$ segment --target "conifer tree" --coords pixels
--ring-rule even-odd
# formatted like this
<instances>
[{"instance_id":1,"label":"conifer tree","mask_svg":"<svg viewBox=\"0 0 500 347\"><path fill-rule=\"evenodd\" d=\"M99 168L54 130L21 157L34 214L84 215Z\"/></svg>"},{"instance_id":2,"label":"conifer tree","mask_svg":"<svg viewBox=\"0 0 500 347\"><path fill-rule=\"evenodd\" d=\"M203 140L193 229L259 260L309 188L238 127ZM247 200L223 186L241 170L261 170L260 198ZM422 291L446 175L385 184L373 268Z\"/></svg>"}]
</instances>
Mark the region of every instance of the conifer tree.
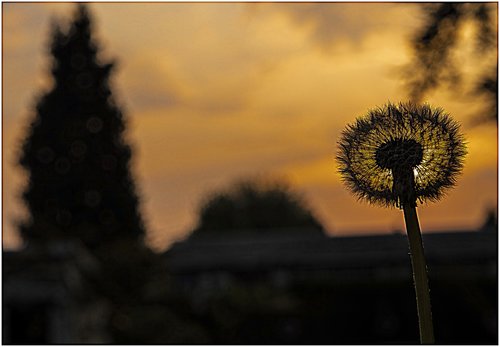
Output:
<instances>
[{"instance_id":1,"label":"conifer tree","mask_svg":"<svg viewBox=\"0 0 500 347\"><path fill-rule=\"evenodd\" d=\"M53 87L40 98L36 106L35 115L23 144L20 162L29 174L29 181L23 197L30 213L30 219L20 226L21 235L28 244L42 245L59 240L80 240L96 258L99 264L99 273L91 279L93 292L104 298L109 305L109 315L107 319L107 330L113 343L146 343L157 336L146 336L144 332L136 329L148 314L147 301L158 300L143 294L153 285L156 289L165 285L163 278L157 279L154 274L164 273L162 258L144 245L145 228L138 207L138 199L130 169L131 149L123 137L126 126L125 118L112 97L110 78L114 63L102 61L99 56L99 48L92 36L92 19L85 5L79 4L68 30L63 30L57 23L53 29L50 51L53 59L52 69Z\"/></svg>"},{"instance_id":2,"label":"conifer tree","mask_svg":"<svg viewBox=\"0 0 500 347\"><path fill-rule=\"evenodd\" d=\"M131 149L124 139L125 118L112 97L109 78L115 63L101 62L98 54L99 48L92 38L92 20L85 5L79 4L69 30L63 31L58 24L54 25L51 47L53 88L39 99L36 109L36 114L23 145L20 163L29 172L29 183L23 196L31 216L30 220L21 226L21 235L25 241L34 243L73 238L80 239L91 250L116 239L138 239L144 235L144 226L138 210L138 199L129 169Z\"/></svg>"}]
</instances>

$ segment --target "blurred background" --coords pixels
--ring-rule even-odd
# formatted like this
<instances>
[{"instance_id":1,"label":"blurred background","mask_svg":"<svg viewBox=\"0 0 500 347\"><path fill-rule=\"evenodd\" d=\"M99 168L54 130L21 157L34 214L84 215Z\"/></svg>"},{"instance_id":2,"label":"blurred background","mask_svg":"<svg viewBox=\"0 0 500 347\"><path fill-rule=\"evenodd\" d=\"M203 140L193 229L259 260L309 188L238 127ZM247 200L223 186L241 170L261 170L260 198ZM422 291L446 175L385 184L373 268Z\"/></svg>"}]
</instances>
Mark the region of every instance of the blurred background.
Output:
<instances>
[{"instance_id":1,"label":"blurred background","mask_svg":"<svg viewBox=\"0 0 500 347\"><path fill-rule=\"evenodd\" d=\"M144 3L3 3L2 8L3 28L3 196L3 278L2 343L36 343L343 344L418 343L418 328L410 262L401 210L372 206L356 200L341 183L335 161L336 144L344 127L372 108L385 103L412 100L442 107L461 123L469 151L459 183L439 202L418 207L428 265L437 343L497 344L498 317L497 282L497 60L497 3Z\"/></svg>"}]
</instances>

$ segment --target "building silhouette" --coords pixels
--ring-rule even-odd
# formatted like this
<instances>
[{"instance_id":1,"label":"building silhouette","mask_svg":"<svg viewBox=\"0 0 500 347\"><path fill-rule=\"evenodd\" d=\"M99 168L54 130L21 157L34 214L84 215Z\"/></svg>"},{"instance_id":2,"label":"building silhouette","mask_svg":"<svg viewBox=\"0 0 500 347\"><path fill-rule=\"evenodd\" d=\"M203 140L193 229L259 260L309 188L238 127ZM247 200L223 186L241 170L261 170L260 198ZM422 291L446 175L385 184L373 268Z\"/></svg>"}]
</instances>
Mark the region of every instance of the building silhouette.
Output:
<instances>
[{"instance_id":1,"label":"building silhouette","mask_svg":"<svg viewBox=\"0 0 500 347\"><path fill-rule=\"evenodd\" d=\"M418 326L411 266L406 235L398 233L387 235L344 237L328 237L297 230L269 230L269 233L240 232L224 237L202 237L198 235L173 246L166 254L170 271L179 292L186 294L193 315L197 320L213 322L208 331L210 343L223 344L414 344L419 344ZM482 231L461 231L423 234L424 246L428 263L432 303L437 343L466 344L497 343L497 228L491 227Z\"/></svg>"},{"instance_id":2,"label":"building silhouette","mask_svg":"<svg viewBox=\"0 0 500 347\"><path fill-rule=\"evenodd\" d=\"M168 287L161 291L153 282L138 314L143 320L156 316L155 322L130 327L135 335L122 343L204 344L418 344L418 327L412 275L406 236L400 233L371 236L331 237L290 229L264 232L236 231L231 235L198 234L176 244L162 255L166 268L157 271L153 277L167 279ZM93 343L113 341L106 319L110 313L106 298L95 293L86 281L100 271L100 264L73 245L54 245L42 255L25 252L4 252L4 282L3 343ZM423 234L428 263L432 304L437 344L497 344L497 229L493 227L482 231L460 231Z\"/></svg>"}]
</instances>

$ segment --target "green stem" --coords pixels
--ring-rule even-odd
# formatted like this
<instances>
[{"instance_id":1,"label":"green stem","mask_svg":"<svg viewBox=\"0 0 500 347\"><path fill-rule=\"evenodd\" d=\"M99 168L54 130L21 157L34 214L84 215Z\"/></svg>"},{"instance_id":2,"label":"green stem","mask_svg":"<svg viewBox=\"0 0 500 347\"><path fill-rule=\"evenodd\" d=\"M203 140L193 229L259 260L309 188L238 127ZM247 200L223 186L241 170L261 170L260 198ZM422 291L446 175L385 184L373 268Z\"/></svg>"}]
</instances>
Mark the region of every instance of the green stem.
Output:
<instances>
[{"instance_id":1,"label":"green stem","mask_svg":"<svg viewBox=\"0 0 500 347\"><path fill-rule=\"evenodd\" d=\"M417 307L419 323L420 338L421 344L432 344L435 342L433 328L431 307L426 265L420 229L416 209L413 204L405 203L403 206L405 223L409 242L410 254L412 264L415 290L416 294Z\"/></svg>"}]
</instances>

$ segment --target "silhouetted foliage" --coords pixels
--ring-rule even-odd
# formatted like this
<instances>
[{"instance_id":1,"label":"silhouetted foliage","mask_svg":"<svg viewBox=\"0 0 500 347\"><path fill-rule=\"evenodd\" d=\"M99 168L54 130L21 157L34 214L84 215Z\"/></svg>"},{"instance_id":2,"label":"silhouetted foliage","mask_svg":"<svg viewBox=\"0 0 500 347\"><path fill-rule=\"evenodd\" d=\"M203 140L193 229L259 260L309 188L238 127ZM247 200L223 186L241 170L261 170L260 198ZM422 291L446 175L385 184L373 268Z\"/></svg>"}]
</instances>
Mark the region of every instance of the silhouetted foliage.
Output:
<instances>
[{"instance_id":1,"label":"silhouetted foliage","mask_svg":"<svg viewBox=\"0 0 500 347\"><path fill-rule=\"evenodd\" d=\"M92 23L90 15L85 5L79 4L69 29L64 32L58 24L54 25L50 50L53 60L52 70L53 88L38 100L35 116L23 145L20 163L29 172L29 184L23 196L31 216L30 220L21 226L21 233L28 246L49 244L55 241L74 241L83 243L95 256L99 264L99 273L91 279L93 287L110 305L107 329L114 343L148 343L153 336L146 336L144 331L135 331L135 326L148 314L146 304L157 299L156 295L148 294L153 286L156 292L165 284L165 278L155 279L157 273L165 273L162 259L144 245L145 227L138 209L138 199L130 169L131 149L124 139L125 119L115 102L110 89L110 77L114 63L102 62L99 57L99 49L92 36Z\"/></svg>"},{"instance_id":2,"label":"silhouetted foliage","mask_svg":"<svg viewBox=\"0 0 500 347\"><path fill-rule=\"evenodd\" d=\"M199 225L195 231L228 231L240 229L264 230L270 228L310 228L322 230L322 226L314 217L300 196L292 191L288 185L282 182L259 180L250 180L237 183L226 192L221 192L211 195L204 203L200 210L200 218Z\"/></svg>"},{"instance_id":3,"label":"silhouetted foliage","mask_svg":"<svg viewBox=\"0 0 500 347\"><path fill-rule=\"evenodd\" d=\"M411 100L418 102L429 92L443 85L449 85L453 90L458 90L462 81L462 71L459 64L454 60L453 51L460 42L460 30L468 23L473 23L476 31L475 41L476 45L475 53L482 59L486 59L488 53L495 53L497 49L496 11L498 5L490 3L448 3L438 3L424 4L425 20L421 29L416 33L411 42L414 53L414 58L405 70L405 77L407 81ZM498 85L497 58L495 54L490 54L490 61L480 76L475 80L473 90L468 91L473 97L484 97L485 102L484 115L477 118L478 122L497 119L498 105Z\"/></svg>"},{"instance_id":4,"label":"silhouetted foliage","mask_svg":"<svg viewBox=\"0 0 500 347\"><path fill-rule=\"evenodd\" d=\"M486 215L483 223L480 229L478 230L483 231L493 231L498 232L498 218L497 209L495 208L491 208L486 211Z\"/></svg>"},{"instance_id":5,"label":"silhouetted foliage","mask_svg":"<svg viewBox=\"0 0 500 347\"><path fill-rule=\"evenodd\" d=\"M114 63L101 63L98 56L98 48L91 35L92 23L85 5L79 5L73 22L67 32L63 32L58 24L54 25L51 52L53 58L52 73L54 87L38 101L35 116L24 144L20 163L29 173L29 184L23 196L32 219L20 227L24 240L37 242L56 239L77 238L83 241L85 245L92 249L108 241L123 237L140 238L144 233L144 226L138 211L138 200L129 170L131 150L124 140L125 121L111 94L109 79Z\"/></svg>"}]
</instances>

